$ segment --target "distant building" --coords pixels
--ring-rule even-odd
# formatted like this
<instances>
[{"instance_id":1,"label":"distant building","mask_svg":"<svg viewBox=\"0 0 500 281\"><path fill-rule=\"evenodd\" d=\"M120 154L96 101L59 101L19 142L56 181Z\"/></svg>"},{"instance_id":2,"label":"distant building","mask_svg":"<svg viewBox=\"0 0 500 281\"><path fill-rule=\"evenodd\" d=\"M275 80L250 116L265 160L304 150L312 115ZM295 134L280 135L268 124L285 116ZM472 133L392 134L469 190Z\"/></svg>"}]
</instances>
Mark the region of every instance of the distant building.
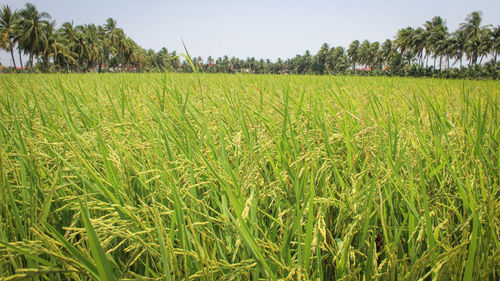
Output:
<instances>
[{"instance_id":1,"label":"distant building","mask_svg":"<svg viewBox=\"0 0 500 281\"><path fill-rule=\"evenodd\" d=\"M0 65L0 70L7 69L14 69L14 68L15 67L11 67ZM16 70L24 70L27 68L25 67L21 67L17 66L15 69Z\"/></svg>"}]
</instances>

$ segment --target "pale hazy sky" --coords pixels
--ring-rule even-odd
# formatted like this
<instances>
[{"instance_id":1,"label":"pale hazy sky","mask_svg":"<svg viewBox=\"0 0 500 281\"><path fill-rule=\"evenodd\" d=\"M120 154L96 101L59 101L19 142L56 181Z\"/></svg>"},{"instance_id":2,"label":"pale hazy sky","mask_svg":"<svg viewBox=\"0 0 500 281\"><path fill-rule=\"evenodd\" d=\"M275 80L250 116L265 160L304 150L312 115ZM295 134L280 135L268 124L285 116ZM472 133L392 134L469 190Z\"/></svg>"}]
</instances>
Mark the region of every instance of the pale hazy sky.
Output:
<instances>
[{"instance_id":1,"label":"pale hazy sky","mask_svg":"<svg viewBox=\"0 0 500 281\"><path fill-rule=\"evenodd\" d=\"M176 1L140 0L30 0L39 10L48 12L59 26L66 21L72 21L76 24L94 23L103 24L108 17L112 17L126 33L144 48L158 50L164 46L171 50L183 51L181 37L185 42L191 55L205 58L210 55L214 57L226 55L242 58L250 57L275 59L292 57L307 50L316 52L324 41L335 46L346 46L354 39L376 41L382 41L388 38L392 39L399 28L410 26L419 26L436 15L442 16L446 21L450 30L455 30L470 12L478 10L483 12L483 24L500 24L500 1L486 0L452 0L442 1L436 0L406 1L384 0L335 1L305 0L276 1L270 0L240 1L236 0L230 1L217 0L211 1L194 0ZM14 8L21 9L26 1L20 0L1 0L0 4L7 4ZM3 51L0 55L0 61L4 64L10 64L10 57Z\"/></svg>"}]
</instances>

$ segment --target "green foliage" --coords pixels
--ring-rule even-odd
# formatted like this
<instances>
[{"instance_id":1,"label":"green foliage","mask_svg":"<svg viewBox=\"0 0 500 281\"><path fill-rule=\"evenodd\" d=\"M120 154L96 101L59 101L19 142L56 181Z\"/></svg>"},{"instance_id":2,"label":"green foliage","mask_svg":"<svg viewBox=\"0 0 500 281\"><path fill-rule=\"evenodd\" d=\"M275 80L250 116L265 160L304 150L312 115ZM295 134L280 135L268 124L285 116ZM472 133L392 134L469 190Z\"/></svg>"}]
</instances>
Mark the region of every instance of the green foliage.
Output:
<instances>
[{"instance_id":1,"label":"green foliage","mask_svg":"<svg viewBox=\"0 0 500 281\"><path fill-rule=\"evenodd\" d=\"M499 121L500 85L498 81L441 80L385 77L232 75L195 73L189 74L118 74L0 75L0 276L9 280L28 278L35 280L432 280L495 280L498 275L499 231ZM187 56L193 67L198 59Z\"/></svg>"},{"instance_id":2,"label":"green foliage","mask_svg":"<svg viewBox=\"0 0 500 281\"><path fill-rule=\"evenodd\" d=\"M279 58L276 62L252 57L243 59L225 56L214 59L210 55L205 63L201 57L181 61L175 51L170 52L165 47L157 52L151 49L145 50L125 34L113 18L108 18L102 26L91 24L74 26L72 22L66 22L57 30L48 13L38 11L33 4L28 3L19 11L13 11L5 4L0 11L0 47L10 52L12 62L16 68L14 51L17 47L22 68L22 52L29 55L27 70L31 72L146 72L182 72L189 73L193 71L192 63L200 72L217 73L293 74L333 74L376 75L455 78L479 78L498 79L498 70L497 59L500 48L500 27L481 26L482 16L480 12L472 12L454 33L449 33L444 20L437 15L424 23L422 27L407 27L399 30L392 42L389 38L384 43L354 40L347 48L330 46L325 42L315 55L309 51L284 61ZM483 59L490 59L489 63L495 67L483 67ZM467 71L462 71L464 57L467 61ZM4 68L3 72L12 72L12 69Z\"/></svg>"}]
</instances>

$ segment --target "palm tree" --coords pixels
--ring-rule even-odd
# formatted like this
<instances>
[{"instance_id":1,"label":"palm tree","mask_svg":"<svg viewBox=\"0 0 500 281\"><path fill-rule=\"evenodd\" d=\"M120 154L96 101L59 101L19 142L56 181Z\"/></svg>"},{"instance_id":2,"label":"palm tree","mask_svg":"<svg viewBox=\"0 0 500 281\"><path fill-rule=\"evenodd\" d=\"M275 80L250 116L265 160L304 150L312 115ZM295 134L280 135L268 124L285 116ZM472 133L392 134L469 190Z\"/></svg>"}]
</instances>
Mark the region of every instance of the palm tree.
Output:
<instances>
[{"instance_id":1,"label":"palm tree","mask_svg":"<svg viewBox=\"0 0 500 281\"><path fill-rule=\"evenodd\" d=\"M111 42L112 47L114 51L114 55L116 59L117 62L123 66L125 63L125 53L129 47L129 43L125 34L122 29L116 29L116 39L112 39Z\"/></svg>"},{"instance_id":2,"label":"palm tree","mask_svg":"<svg viewBox=\"0 0 500 281\"><path fill-rule=\"evenodd\" d=\"M427 41L428 34L427 33L423 28L419 27L415 30L412 40L412 48L419 61L421 66L423 67L424 59L425 59L424 55L425 50ZM426 57L428 55L426 54L425 54Z\"/></svg>"},{"instance_id":3,"label":"palm tree","mask_svg":"<svg viewBox=\"0 0 500 281\"><path fill-rule=\"evenodd\" d=\"M456 59L453 65L458 61L460 61L460 67L461 69L463 65L462 62L464 53L466 49L467 41L467 36L465 31L461 29L456 30L452 35L452 43L449 50L453 52Z\"/></svg>"},{"instance_id":4,"label":"palm tree","mask_svg":"<svg viewBox=\"0 0 500 281\"><path fill-rule=\"evenodd\" d=\"M7 33L6 33L2 31L0 31L0 49L4 49L6 47L8 38ZM0 64L1 66L1 61Z\"/></svg>"},{"instance_id":5,"label":"palm tree","mask_svg":"<svg viewBox=\"0 0 500 281\"><path fill-rule=\"evenodd\" d=\"M97 35L99 40L101 44L102 52L99 57L98 68L98 72L101 73L103 64L107 62L111 53L112 50L111 45L111 39L108 35L106 31L105 27L99 26L97 28Z\"/></svg>"},{"instance_id":6,"label":"palm tree","mask_svg":"<svg viewBox=\"0 0 500 281\"><path fill-rule=\"evenodd\" d=\"M135 42L131 39L130 38L126 38L125 40L126 42L123 53L123 61L124 65L128 66L133 65L138 73L144 64L146 57L146 51L143 49Z\"/></svg>"},{"instance_id":7,"label":"palm tree","mask_svg":"<svg viewBox=\"0 0 500 281\"><path fill-rule=\"evenodd\" d=\"M345 53L346 53L344 48L340 46L336 47L333 47L329 50L326 65L326 69L331 73L343 72L349 67L350 63L349 59L346 55Z\"/></svg>"},{"instance_id":8,"label":"palm tree","mask_svg":"<svg viewBox=\"0 0 500 281\"><path fill-rule=\"evenodd\" d=\"M106 68L110 56L117 56L122 54L123 50L119 50L120 45L124 38L124 34L123 30L117 27L117 21L112 18L108 18L105 23L103 28L106 33L107 37L104 43L104 63Z\"/></svg>"},{"instance_id":9,"label":"palm tree","mask_svg":"<svg viewBox=\"0 0 500 281\"><path fill-rule=\"evenodd\" d=\"M407 57L408 59L408 63L411 63L411 59L413 52L413 39L415 32L415 30L411 27L406 27L408 28L400 29L395 37L394 44L398 50L399 49L401 57Z\"/></svg>"},{"instance_id":10,"label":"palm tree","mask_svg":"<svg viewBox=\"0 0 500 281\"><path fill-rule=\"evenodd\" d=\"M372 65L372 47L371 43L367 40L364 40L361 44L359 48L359 62L365 66L367 67Z\"/></svg>"},{"instance_id":11,"label":"palm tree","mask_svg":"<svg viewBox=\"0 0 500 281\"><path fill-rule=\"evenodd\" d=\"M382 61L382 65L388 65L391 57L393 53L393 43L390 39L386 39L386 41L381 45L380 49L379 56Z\"/></svg>"},{"instance_id":12,"label":"palm tree","mask_svg":"<svg viewBox=\"0 0 500 281\"><path fill-rule=\"evenodd\" d=\"M211 71L214 67L213 66L214 62L213 58L210 56L208 56L207 61L207 69L209 69L209 72L213 72Z\"/></svg>"},{"instance_id":13,"label":"palm tree","mask_svg":"<svg viewBox=\"0 0 500 281\"><path fill-rule=\"evenodd\" d=\"M316 56L316 59L313 67L314 69L313 70L318 74L323 74L323 73L325 69L325 65L329 49L330 49L327 43L323 43L323 44L318 52Z\"/></svg>"},{"instance_id":14,"label":"palm tree","mask_svg":"<svg viewBox=\"0 0 500 281\"><path fill-rule=\"evenodd\" d=\"M376 42L371 43L370 48L370 55L371 53L370 60L370 67L373 69L380 69L382 64L381 59L380 55L379 57L380 49L380 44L378 41L374 41Z\"/></svg>"},{"instance_id":15,"label":"palm tree","mask_svg":"<svg viewBox=\"0 0 500 281\"><path fill-rule=\"evenodd\" d=\"M433 51L435 58L438 57L439 57L439 69L441 72L442 68L442 63L443 57L447 55L447 52L449 48L450 41L449 36L446 36L446 37L438 41L433 44Z\"/></svg>"},{"instance_id":16,"label":"palm tree","mask_svg":"<svg viewBox=\"0 0 500 281\"><path fill-rule=\"evenodd\" d=\"M440 47L441 41L446 38L447 34L447 28L443 19L438 16L434 16L431 21L427 21L424 25L425 29L427 33L426 47L426 52L427 60L430 55L432 55L434 59L434 69L436 66L436 61L438 54L438 48Z\"/></svg>"},{"instance_id":17,"label":"palm tree","mask_svg":"<svg viewBox=\"0 0 500 281\"><path fill-rule=\"evenodd\" d=\"M43 50L47 48L47 38L45 37L44 26L48 24L51 17L48 13L43 12L39 12L33 4L25 3L25 8L20 11L21 19L19 23L20 39L20 48L24 50L24 52L29 54L29 64L30 68L34 68L33 67L34 58L40 54Z\"/></svg>"},{"instance_id":18,"label":"palm tree","mask_svg":"<svg viewBox=\"0 0 500 281\"><path fill-rule=\"evenodd\" d=\"M453 58L457 56L457 50L455 49L456 43L456 39L454 35L450 34L447 38L443 40L445 42L442 42L441 47L443 48L442 53L446 58L447 63L447 67L449 70L450 66L450 58Z\"/></svg>"},{"instance_id":19,"label":"palm tree","mask_svg":"<svg viewBox=\"0 0 500 281\"><path fill-rule=\"evenodd\" d=\"M442 41L446 41L442 43L443 51L443 55L446 59L447 65L447 69L449 69L451 65L450 64L450 59L456 57L457 53L456 55L455 43L456 44L453 34L450 34L447 39L446 39Z\"/></svg>"},{"instance_id":20,"label":"palm tree","mask_svg":"<svg viewBox=\"0 0 500 281\"><path fill-rule=\"evenodd\" d=\"M16 64L14 56L14 50L16 30L19 18L18 14L16 10L12 11L8 5L4 5L0 11L0 33L2 34L3 42L2 48L10 52L14 68L16 70Z\"/></svg>"},{"instance_id":21,"label":"palm tree","mask_svg":"<svg viewBox=\"0 0 500 281\"><path fill-rule=\"evenodd\" d=\"M79 64L83 69L84 71L88 71L92 69L101 58L102 54L102 41L99 40L98 32L98 28L93 24L87 24L89 25L77 26L76 28L77 32L75 50L78 56Z\"/></svg>"},{"instance_id":22,"label":"palm tree","mask_svg":"<svg viewBox=\"0 0 500 281\"><path fill-rule=\"evenodd\" d=\"M479 56L481 41L481 34L485 27L481 27L482 16L480 12L475 11L467 16L465 23L460 24L460 30L464 31L467 39L466 48L466 53L470 61L468 62L471 64L476 64Z\"/></svg>"},{"instance_id":23,"label":"palm tree","mask_svg":"<svg viewBox=\"0 0 500 281\"><path fill-rule=\"evenodd\" d=\"M497 25L497 26L493 28L492 34L493 40L492 46L494 59L494 63L496 64L497 62L497 58L498 54L500 51L500 25Z\"/></svg>"},{"instance_id":24,"label":"palm tree","mask_svg":"<svg viewBox=\"0 0 500 281\"><path fill-rule=\"evenodd\" d=\"M44 26L45 37L47 41L46 48L41 52L43 71L48 71L49 69L50 59L53 58L54 62L64 60L74 62L76 62L72 55L72 54L67 45L63 44L59 37L59 36L55 29L55 22L53 21L48 24Z\"/></svg>"},{"instance_id":25,"label":"palm tree","mask_svg":"<svg viewBox=\"0 0 500 281\"><path fill-rule=\"evenodd\" d=\"M347 52L347 54L351 61L353 65L352 66L352 70L355 70L356 68L356 64L359 60L359 47L360 43L358 40L354 40L349 46Z\"/></svg>"},{"instance_id":26,"label":"palm tree","mask_svg":"<svg viewBox=\"0 0 500 281\"><path fill-rule=\"evenodd\" d=\"M328 73L335 73L337 69L336 68L337 61L339 54L337 51L338 50L334 47L331 47L328 52L325 63L325 68Z\"/></svg>"},{"instance_id":27,"label":"palm tree","mask_svg":"<svg viewBox=\"0 0 500 281\"><path fill-rule=\"evenodd\" d=\"M63 56L56 56L56 60L60 67L65 67L67 72L71 69L76 69L77 65L77 55L76 53L78 49L78 36L79 36L78 32L75 28L73 22L65 22L57 32L58 34L58 38L61 43L66 46L72 55L73 60L68 60Z\"/></svg>"},{"instance_id":28,"label":"palm tree","mask_svg":"<svg viewBox=\"0 0 500 281\"><path fill-rule=\"evenodd\" d=\"M493 48L494 39L492 30L488 27L483 27L480 32L480 42L478 50L479 62L480 65L485 56L489 55L490 53Z\"/></svg>"}]
</instances>

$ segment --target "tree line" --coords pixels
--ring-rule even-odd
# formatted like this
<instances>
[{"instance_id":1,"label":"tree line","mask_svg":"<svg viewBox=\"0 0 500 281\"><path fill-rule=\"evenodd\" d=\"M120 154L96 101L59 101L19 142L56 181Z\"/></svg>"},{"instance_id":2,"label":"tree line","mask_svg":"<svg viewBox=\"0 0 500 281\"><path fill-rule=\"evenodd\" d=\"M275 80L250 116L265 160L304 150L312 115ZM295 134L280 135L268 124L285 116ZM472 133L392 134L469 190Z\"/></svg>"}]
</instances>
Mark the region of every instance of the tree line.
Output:
<instances>
[{"instance_id":1,"label":"tree line","mask_svg":"<svg viewBox=\"0 0 500 281\"><path fill-rule=\"evenodd\" d=\"M500 77L500 66L497 60L500 49L500 26L482 25L482 14L476 11L468 15L456 31L450 32L442 18L437 15L419 27L407 27L399 30L393 40L388 39L383 42L363 40L355 40L346 47L340 46L330 46L325 42L316 54L307 51L303 54L284 60L279 58L275 61L251 58L241 59L225 56L214 59L210 55L205 61L200 57L191 58L191 63L165 48L156 52L151 49L145 50L118 28L115 20L110 18L102 25L89 24L75 25L71 22L65 22L58 29L48 13L38 11L34 4L26 3L24 9L14 10L7 5L2 6L0 13L0 47L10 53L14 68L24 71L59 72L88 72L129 71L144 72L151 71L192 72L192 65L204 72L219 73L318 74L396 75L405 76L462 77L483 77L496 78ZM23 55L29 57L23 65ZM20 64L16 66L16 55Z\"/></svg>"}]
</instances>

